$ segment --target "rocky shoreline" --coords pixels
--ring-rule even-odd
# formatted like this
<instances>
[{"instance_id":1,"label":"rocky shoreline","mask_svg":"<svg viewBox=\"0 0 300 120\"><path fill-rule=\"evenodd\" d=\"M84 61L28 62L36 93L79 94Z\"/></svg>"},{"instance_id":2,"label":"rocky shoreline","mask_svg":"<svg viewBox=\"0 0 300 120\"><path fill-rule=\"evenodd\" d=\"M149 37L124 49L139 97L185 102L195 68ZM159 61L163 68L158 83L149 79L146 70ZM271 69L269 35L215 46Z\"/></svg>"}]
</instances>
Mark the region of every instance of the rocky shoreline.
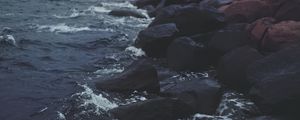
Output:
<instances>
[{"instance_id":1,"label":"rocky shoreline","mask_svg":"<svg viewBox=\"0 0 300 120\"><path fill-rule=\"evenodd\" d=\"M101 90L125 93L136 91L146 92L155 96L151 99L119 107L109 111L113 117L122 120L165 120L186 119L194 115L193 119L202 120L223 120L228 119L241 120L245 119L258 120L299 120L300 95L300 17L297 13L300 9L300 2L296 0L136 0L131 2L139 8L147 10L149 15L155 18L151 24L145 29L140 32L135 42L134 46L143 50L148 55L132 63L125 71L111 79L97 82L96 87ZM166 80L166 76L173 76L172 72L162 73L156 66L166 66L172 71L204 71L210 69L216 70L216 75L211 77L203 78L197 78L185 81L174 80L174 84L164 86L161 83ZM239 93L245 94L240 96L251 99L247 109L240 109L232 107L220 110L224 99L232 99L231 96L239 96ZM110 14L120 16L124 15L144 18L133 11L126 11L115 11Z\"/></svg>"}]
</instances>

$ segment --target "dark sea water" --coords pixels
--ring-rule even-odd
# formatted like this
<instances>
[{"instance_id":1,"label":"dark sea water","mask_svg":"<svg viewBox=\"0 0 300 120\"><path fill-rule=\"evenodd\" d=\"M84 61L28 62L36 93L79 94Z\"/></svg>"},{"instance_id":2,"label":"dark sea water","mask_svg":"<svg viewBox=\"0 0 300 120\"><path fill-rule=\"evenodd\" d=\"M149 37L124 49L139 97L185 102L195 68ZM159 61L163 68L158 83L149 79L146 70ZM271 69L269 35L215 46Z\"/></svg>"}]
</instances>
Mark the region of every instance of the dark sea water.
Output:
<instances>
[{"instance_id":1,"label":"dark sea water","mask_svg":"<svg viewBox=\"0 0 300 120\"><path fill-rule=\"evenodd\" d=\"M118 8L124 8L137 9L128 2L120 0L0 0L0 104L0 120L89 120L98 120L109 119L109 115L106 114L106 110L135 101L147 99L142 96L136 95L129 96L125 99L119 99L110 95L94 89L94 82L110 76L115 73L121 72L127 65L139 56L143 55L143 52L131 46L138 31L146 27L151 20L128 17L115 17L107 15L110 10Z\"/></svg>"}]
</instances>

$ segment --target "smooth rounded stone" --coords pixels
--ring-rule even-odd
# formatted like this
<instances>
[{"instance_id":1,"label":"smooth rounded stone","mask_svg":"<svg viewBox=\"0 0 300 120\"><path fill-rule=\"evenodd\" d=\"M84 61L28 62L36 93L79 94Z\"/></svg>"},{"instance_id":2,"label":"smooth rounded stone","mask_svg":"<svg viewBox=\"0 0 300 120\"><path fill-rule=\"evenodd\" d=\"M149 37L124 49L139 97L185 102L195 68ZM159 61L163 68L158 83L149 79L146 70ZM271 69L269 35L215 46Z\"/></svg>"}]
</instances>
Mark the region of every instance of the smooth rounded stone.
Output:
<instances>
[{"instance_id":1,"label":"smooth rounded stone","mask_svg":"<svg viewBox=\"0 0 300 120\"><path fill-rule=\"evenodd\" d=\"M216 60L214 61L218 61L220 57L234 49L245 45L249 43L250 40L248 32L245 29L246 24L235 24L233 25L227 26L227 27L217 32L215 32L210 41L209 41L207 46L210 52L210 56Z\"/></svg>"},{"instance_id":2,"label":"smooth rounded stone","mask_svg":"<svg viewBox=\"0 0 300 120\"><path fill-rule=\"evenodd\" d=\"M291 47L293 48L288 48L275 53L255 62L248 67L247 77L248 81L252 82L254 85L251 90L250 93L253 99L263 112L272 114L281 115L288 114L288 116L299 115L300 99L300 61L299 63L300 57L300 47Z\"/></svg>"},{"instance_id":3,"label":"smooth rounded stone","mask_svg":"<svg viewBox=\"0 0 300 120\"><path fill-rule=\"evenodd\" d=\"M223 11L224 13L228 22L232 23L239 22L252 22L257 19L260 18L265 17L272 16L274 11L273 12L272 5L267 2L263 0L237 0L223 9Z\"/></svg>"},{"instance_id":4,"label":"smooth rounded stone","mask_svg":"<svg viewBox=\"0 0 300 120\"><path fill-rule=\"evenodd\" d=\"M171 6L167 6L160 9L156 11L156 14L155 21L159 21L157 20L162 19L169 17L171 17L177 12L183 8L183 6L179 5L169 5Z\"/></svg>"},{"instance_id":5,"label":"smooth rounded stone","mask_svg":"<svg viewBox=\"0 0 300 120\"><path fill-rule=\"evenodd\" d=\"M218 66L217 71L217 76L219 80L230 88L233 89L237 90L241 92L248 92L251 86L250 82L246 80L247 67L256 61L263 58L263 57L257 50L253 48L248 46L244 46L236 49L224 55L221 59Z\"/></svg>"},{"instance_id":6,"label":"smooth rounded stone","mask_svg":"<svg viewBox=\"0 0 300 120\"><path fill-rule=\"evenodd\" d=\"M138 37L135 42L135 46L144 50L148 57L164 57L166 56L166 52L169 45L173 40L176 36L176 35L179 31L174 23L167 23L169 24L164 24L150 27L143 30L138 34Z\"/></svg>"},{"instance_id":7,"label":"smooth rounded stone","mask_svg":"<svg viewBox=\"0 0 300 120\"><path fill-rule=\"evenodd\" d=\"M127 105L116 108L109 111L114 117L119 119L122 120L174 120L187 117L188 116L192 114L191 108L184 103L176 99L168 98L155 98L157 99L152 99Z\"/></svg>"},{"instance_id":8,"label":"smooth rounded stone","mask_svg":"<svg viewBox=\"0 0 300 120\"><path fill-rule=\"evenodd\" d=\"M300 9L300 1L298 0L280 0L278 1L282 1L279 8L278 8L276 13L274 17L278 20L281 21L288 20L292 20L299 21L300 19L299 13Z\"/></svg>"},{"instance_id":9,"label":"smooth rounded stone","mask_svg":"<svg viewBox=\"0 0 300 120\"><path fill-rule=\"evenodd\" d=\"M216 30L224 26L224 16L215 9L201 6L197 5L187 5L187 6L177 9L171 14L169 14L165 16L161 16L155 19L149 26L153 26L161 24L170 23L175 23L180 32L180 35L185 36L209 32Z\"/></svg>"},{"instance_id":10,"label":"smooth rounded stone","mask_svg":"<svg viewBox=\"0 0 300 120\"><path fill-rule=\"evenodd\" d=\"M194 71L198 70L202 67L204 67L208 66L210 61L207 54L208 54L206 48L202 45L196 43L191 39L187 37L180 37L182 38L175 39L169 46L167 52L167 56L168 66L173 69L176 70L190 70Z\"/></svg>"},{"instance_id":11,"label":"smooth rounded stone","mask_svg":"<svg viewBox=\"0 0 300 120\"><path fill-rule=\"evenodd\" d=\"M214 114L219 103L221 95L220 90L221 86L215 81L210 79L206 79L196 78L195 79L183 81L177 83L172 86L166 86L162 88L161 93L165 95L175 97L192 107L194 112L197 113L210 114Z\"/></svg>"},{"instance_id":12,"label":"smooth rounded stone","mask_svg":"<svg viewBox=\"0 0 300 120\"><path fill-rule=\"evenodd\" d=\"M288 48L295 45L296 43L300 43L300 22L296 21L283 21L281 22L280 22L271 26L266 32L264 38L262 42L262 50L269 52L273 52L278 51L284 48Z\"/></svg>"},{"instance_id":13,"label":"smooth rounded stone","mask_svg":"<svg viewBox=\"0 0 300 120\"><path fill-rule=\"evenodd\" d=\"M143 14L135 10L125 9L116 9L111 11L107 14L115 16L122 17L130 16L138 18L146 18L148 17Z\"/></svg>"},{"instance_id":14,"label":"smooth rounded stone","mask_svg":"<svg viewBox=\"0 0 300 120\"><path fill-rule=\"evenodd\" d=\"M216 115L226 117L224 118L235 120L245 120L245 119L250 117L259 115L261 114L258 108L250 99L246 98L243 94L232 91L225 91L223 95L219 107L218 107Z\"/></svg>"},{"instance_id":15,"label":"smooth rounded stone","mask_svg":"<svg viewBox=\"0 0 300 120\"><path fill-rule=\"evenodd\" d=\"M131 3L134 3L132 4L138 7L138 8L142 8L148 5L157 6L160 2L162 0L135 0Z\"/></svg>"},{"instance_id":16,"label":"smooth rounded stone","mask_svg":"<svg viewBox=\"0 0 300 120\"><path fill-rule=\"evenodd\" d=\"M157 72L155 68L145 59L144 59L133 62L126 70L125 70L121 73L108 80L102 80L96 83L96 87L101 90L105 90L117 92L131 92L136 90L139 91L146 91L152 93L156 93L160 91L159 82Z\"/></svg>"},{"instance_id":17,"label":"smooth rounded stone","mask_svg":"<svg viewBox=\"0 0 300 120\"><path fill-rule=\"evenodd\" d=\"M263 40L266 33L270 27L274 24L276 20L274 18L268 17L263 18L259 19L252 23L247 27L247 30L250 34L251 41L250 42L251 45L259 49L261 49L262 40Z\"/></svg>"}]
</instances>

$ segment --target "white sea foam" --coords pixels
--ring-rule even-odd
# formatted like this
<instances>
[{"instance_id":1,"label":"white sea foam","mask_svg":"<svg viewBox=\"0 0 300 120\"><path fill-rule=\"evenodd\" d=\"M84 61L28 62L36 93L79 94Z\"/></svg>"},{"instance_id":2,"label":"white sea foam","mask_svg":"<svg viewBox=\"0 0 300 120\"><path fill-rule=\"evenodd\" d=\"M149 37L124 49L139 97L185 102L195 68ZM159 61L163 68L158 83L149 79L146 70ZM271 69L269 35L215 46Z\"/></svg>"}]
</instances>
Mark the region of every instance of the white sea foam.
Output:
<instances>
[{"instance_id":1,"label":"white sea foam","mask_svg":"<svg viewBox=\"0 0 300 120\"><path fill-rule=\"evenodd\" d=\"M99 13L107 13L111 11L111 10L108 9L104 7L100 6L91 6L85 11L91 11L89 12L96 13L94 12Z\"/></svg>"},{"instance_id":2,"label":"white sea foam","mask_svg":"<svg viewBox=\"0 0 300 120\"><path fill-rule=\"evenodd\" d=\"M135 46L129 46L131 47L127 47L125 50L126 52L130 52L131 54L132 55L136 57L143 56L145 56L145 53L142 49L134 47Z\"/></svg>"},{"instance_id":3,"label":"white sea foam","mask_svg":"<svg viewBox=\"0 0 300 120\"><path fill-rule=\"evenodd\" d=\"M82 105L81 103L81 107L87 106L91 104L96 106L96 108L95 113L97 114L101 114L101 111L107 111L114 108L118 107L119 106L115 103L110 101L101 94L98 94L94 93L94 91L86 85L79 85L84 88L84 91L83 92L74 94L75 95L83 96L87 96L89 97L84 97L83 100L84 101Z\"/></svg>"},{"instance_id":4,"label":"white sea foam","mask_svg":"<svg viewBox=\"0 0 300 120\"><path fill-rule=\"evenodd\" d=\"M63 19L68 18L73 18L77 17L81 15L85 15L84 14L79 12L78 10L74 9L72 9L72 13L69 15L54 15L54 17L59 18L65 18Z\"/></svg>"},{"instance_id":5,"label":"white sea foam","mask_svg":"<svg viewBox=\"0 0 300 120\"><path fill-rule=\"evenodd\" d=\"M225 116L215 116L207 115L198 113L196 114L192 117L192 120L198 120L199 118L199 120L203 119L208 120L233 120L229 118L228 118Z\"/></svg>"},{"instance_id":6,"label":"white sea foam","mask_svg":"<svg viewBox=\"0 0 300 120\"><path fill-rule=\"evenodd\" d=\"M13 35L2 35L4 36L0 36L0 41L8 43L14 46L17 46L17 43Z\"/></svg>"},{"instance_id":7,"label":"white sea foam","mask_svg":"<svg viewBox=\"0 0 300 120\"><path fill-rule=\"evenodd\" d=\"M52 25L42 25L38 26L38 30L49 30L50 32L65 33L73 32L86 31L91 31L93 30L88 27L79 27L69 26L64 23L60 23L62 24Z\"/></svg>"},{"instance_id":8,"label":"white sea foam","mask_svg":"<svg viewBox=\"0 0 300 120\"><path fill-rule=\"evenodd\" d=\"M56 119L61 120L66 120L66 118L64 114L59 111L57 111L58 118Z\"/></svg>"},{"instance_id":9,"label":"white sea foam","mask_svg":"<svg viewBox=\"0 0 300 120\"><path fill-rule=\"evenodd\" d=\"M117 7L121 8L124 7L131 8L135 8L137 7L133 5L128 1L124 1L126 2L112 2L102 3L103 6L110 7Z\"/></svg>"},{"instance_id":10,"label":"white sea foam","mask_svg":"<svg viewBox=\"0 0 300 120\"><path fill-rule=\"evenodd\" d=\"M120 73L124 71L124 68L113 68L109 69L105 68L106 69L100 69L94 72L96 74L101 74L101 75L105 74L109 74Z\"/></svg>"},{"instance_id":11,"label":"white sea foam","mask_svg":"<svg viewBox=\"0 0 300 120\"><path fill-rule=\"evenodd\" d=\"M111 32L114 30L106 28L104 29L94 29L87 27L81 27L73 26L69 26L64 23L59 23L61 24L53 25L37 25L37 29L40 31L44 31L44 30L57 33L73 33L83 31L107 31Z\"/></svg>"}]
</instances>

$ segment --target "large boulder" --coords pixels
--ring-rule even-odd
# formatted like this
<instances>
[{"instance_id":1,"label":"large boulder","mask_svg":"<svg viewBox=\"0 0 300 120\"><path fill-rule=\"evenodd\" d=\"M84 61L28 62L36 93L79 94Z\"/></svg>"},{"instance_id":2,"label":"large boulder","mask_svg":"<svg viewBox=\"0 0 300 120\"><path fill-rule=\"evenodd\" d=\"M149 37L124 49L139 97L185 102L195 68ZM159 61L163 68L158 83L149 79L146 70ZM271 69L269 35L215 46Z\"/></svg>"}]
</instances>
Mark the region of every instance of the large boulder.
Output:
<instances>
[{"instance_id":1,"label":"large boulder","mask_svg":"<svg viewBox=\"0 0 300 120\"><path fill-rule=\"evenodd\" d=\"M250 93L252 97L256 103L264 112L274 114L280 115L284 114L295 115L299 115L300 99L300 61L299 63L300 57L300 47L292 47L280 51L255 62L248 67L247 78L254 86L251 90Z\"/></svg>"},{"instance_id":2,"label":"large boulder","mask_svg":"<svg viewBox=\"0 0 300 120\"><path fill-rule=\"evenodd\" d=\"M252 22L257 19L260 18L270 16L274 15L273 14L273 12L272 5L267 2L263 0L235 0L233 3L221 9L224 13L228 22Z\"/></svg>"},{"instance_id":3,"label":"large boulder","mask_svg":"<svg viewBox=\"0 0 300 120\"><path fill-rule=\"evenodd\" d=\"M216 60L214 61L218 61L220 57L224 55L225 53L229 52L234 49L242 46L246 44L249 40L250 39L248 33L245 29L246 24L233 24L235 25L230 25L219 31L215 32L210 41L209 41L207 46L210 52L211 59L212 58Z\"/></svg>"},{"instance_id":4,"label":"large boulder","mask_svg":"<svg viewBox=\"0 0 300 120\"><path fill-rule=\"evenodd\" d=\"M300 11L300 4L299 0L277 0L281 2L281 3L274 17L278 20L280 21L287 20L292 20L299 21L300 19L300 17L298 11Z\"/></svg>"},{"instance_id":5,"label":"large boulder","mask_svg":"<svg viewBox=\"0 0 300 120\"><path fill-rule=\"evenodd\" d=\"M163 94L178 98L180 100L192 107L193 112L208 114L214 114L218 105L220 101L221 95L220 85L215 81L210 79L203 79L195 78L195 79L179 82L174 85L166 86L161 90L162 94Z\"/></svg>"},{"instance_id":6,"label":"large boulder","mask_svg":"<svg viewBox=\"0 0 300 120\"><path fill-rule=\"evenodd\" d=\"M198 70L202 67L208 66L210 62L210 59L209 61L207 50L203 45L199 44L198 44L191 39L187 37L182 37L177 39L176 39L172 42L168 48L167 53L167 58L168 66L173 69L176 70L191 70L193 71Z\"/></svg>"},{"instance_id":7,"label":"large boulder","mask_svg":"<svg viewBox=\"0 0 300 120\"><path fill-rule=\"evenodd\" d=\"M138 8L142 8L149 5L156 6L162 1L160 0L135 0L131 3L134 3L132 4L138 7Z\"/></svg>"},{"instance_id":8,"label":"large boulder","mask_svg":"<svg viewBox=\"0 0 300 120\"><path fill-rule=\"evenodd\" d=\"M102 80L96 83L96 87L101 90L106 90L116 92L129 92L137 90L138 91L146 91L151 93L156 93L160 91L159 83L156 69L146 60L144 59L142 60L136 61L131 64L126 70L113 78L106 80Z\"/></svg>"},{"instance_id":9,"label":"large boulder","mask_svg":"<svg viewBox=\"0 0 300 120\"><path fill-rule=\"evenodd\" d=\"M135 46L139 48L142 48L149 57L164 57L166 56L166 52L169 45L176 36L176 35L178 32L178 30L175 24L173 23L167 23L169 24L164 24L150 27L143 30L139 33L138 37L135 42Z\"/></svg>"},{"instance_id":10,"label":"large boulder","mask_svg":"<svg viewBox=\"0 0 300 120\"><path fill-rule=\"evenodd\" d=\"M138 18L146 18L148 17L143 14L135 10L127 9L116 9L111 11L110 10L109 15L110 15L122 17L126 16L130 16Z\"/></svg>"},{"instance_id":11,"label":"large boulder","mask_svg":"<svg viewBox=\"0 0 300 120\"><path fill-rule=\"evenodd\" d=\"M180 35L191 35L200 33L204 33L213 31L222 27L223 27L224 23L224 16L216 10L212 8L205 7L197 5L187 5L189 6L182 7L178 10L177 8L174 12L165 16L161 16L155 19L150 25L151 26L168 23L175 23L180 31Z\"/></svg>"},{"instance_id":12,"label":"large boulder","mask_svg":"<svg viewBox=\"0 0 300 120\"><path fill-rule=\"evenodd\" d=\"M283 21L278 23L277 24L275 19L273 18L262 18L249 25L248 30L250 34L251 39L254 46L257 46L258 49L265 52L275 52L280 50L284 48L290 47L300 42L300 22L296 21Z\"/></svg>"},{"instance_id":13,"label":"large boulder","mask_svg":"<svg viewBox=\"0 0 300 120\"><path fill-rule=\"evenodd\" d=\"M160 20L158 19L164 19L170 17L171 17L176 13L183 8L181 5L169 5L171 6L167 6L157 10L156 13L155 20L158 21Z\"/></svg>"},{"instance_id":14,"label":"large boulder","mask_svg":"<svg viewBox=\"0 0 300 120\"><path fill-rule=\"evenodd\" d=\"M282 22L275 24L269 28L266 32L263 40L261 46L262 46L262 50L271 52L278 51L283 48L289 47L295 45L295 43L300 42L300 22L296 21L282 21Z\"/></svg>"},{"instance_id":15,"label":"large boulder","mask_svg":"<svg viewBox=\"0 0 300 120\"><path fill-rule=\"evenodd\" d=\"M244 46L236 49L226 54L222 57L218 66L218 76L219 80L230 88L243 92L247 92L251 86L249 81L247 81L246 76L246 72L247 68L249 65L257 60L262 59L263 57L257 50L248 46Z\"/></svg>"},{"instance_id":16,"label":"large boulder","mask_svg":"<svg viewBox=\"0 0 300 120\"><path fill-rule=\"evenodd\" d=\"M114 117L119 119L122 120L174 120L187 117L194 112L190 110L192 109L184 103L176 99L166 98L157 98L155 99L148 100L141 102L135 103L123 106L113 109L109 111Z\"/></svg>"},{"instance_id":17,"label":"large boulder","mask_svg":"<svg viewBox=\"0 0 300 120\"><path fill-rule=\"evenodd\" d=\"M259 49L261 49L262 40L263 40L266 33L270 27L274 24L276 20L274 18L268 17L264 17L266 18L262 18L257 20L251 24L247 27L247 31L249 32L251 40L250 44L255 47Z\"/></svg>"}]
</instances>

